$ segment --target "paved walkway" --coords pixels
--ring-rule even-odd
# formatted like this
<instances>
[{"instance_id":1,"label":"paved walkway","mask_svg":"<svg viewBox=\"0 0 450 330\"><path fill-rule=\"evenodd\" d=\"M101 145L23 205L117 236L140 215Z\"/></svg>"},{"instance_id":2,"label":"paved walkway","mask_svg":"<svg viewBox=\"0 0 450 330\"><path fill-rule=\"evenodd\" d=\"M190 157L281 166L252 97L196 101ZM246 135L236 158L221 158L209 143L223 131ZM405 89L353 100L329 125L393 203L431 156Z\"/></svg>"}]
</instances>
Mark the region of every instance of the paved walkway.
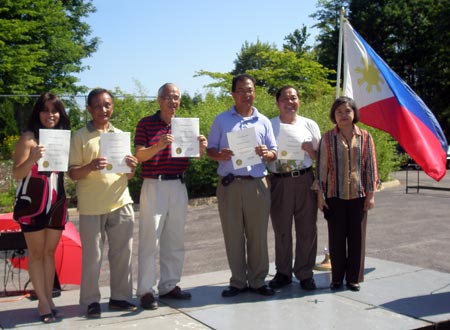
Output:
<instances>
[{"instance_id":1,"label":"paved walkway","mask_svg":"<svg viewBox=\"0 0 450 330\"><path fill-rule=\"evenodd\" d=\"M131 328L142 329L356 329L444 329L450 328L450 243L450 220L449 212L450 191L427 189L429 187L450 188L450 178L445 178L437 184L420 172L420 187L419 193L410 189L406 195L405 172L394 173L398 184L390 185L376 195L376 208L369 214L366 267L366 277L360 292L341 291L331 292L328 288L331 273L316 271L315 276L319 289L311 293L301 290L297 282L282 289L273 297L265 298L252 293L247 293L231 298L222 298L220 293L227 285L230 274L223 258L224 253L216 204L191 208L188 221L186 246L187 250L185 275L180 286L191 291L193 297L191 301L183 302L164 300L157 311L139 310L135 313L108 312L109 288L105 285L102 289L102 318L98 320L87 320L84 316L85 311L77 305L79 292L76 287L67 289L55 301L66 317L59 323L45 325L37 320L36 302L20 297L0 298L0 324L3 328L48 329L96 328L109 329ZM319 246L326 246L326 229L323 219L319 219ZM268 281L275 272L272 262ZM317 262L323 261L323 255L318 255ZM409 185L415 184L410 177Z\"/></svg>"}]
</instances>

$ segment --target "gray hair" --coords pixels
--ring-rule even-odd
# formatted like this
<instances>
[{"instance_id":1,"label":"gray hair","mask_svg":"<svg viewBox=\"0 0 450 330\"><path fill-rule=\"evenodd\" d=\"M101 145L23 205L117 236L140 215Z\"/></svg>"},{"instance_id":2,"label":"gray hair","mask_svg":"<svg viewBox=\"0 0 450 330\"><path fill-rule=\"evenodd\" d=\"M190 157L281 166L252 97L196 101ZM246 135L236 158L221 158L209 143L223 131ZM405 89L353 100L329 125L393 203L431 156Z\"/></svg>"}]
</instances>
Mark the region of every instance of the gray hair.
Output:
<instances>
[{"instance_id":1,"label":"gray hair","mask_svg":"<svg viewBox=\"0 0 450 330\"><path fill-rule=\"evenodd\" d=\"M166 87L171 85L175 86L178 90L179 88L173 83L168 82L168 83L163 84L158 90L158 97L162 97L163 92Z\"/></svg>"}]
</instances>

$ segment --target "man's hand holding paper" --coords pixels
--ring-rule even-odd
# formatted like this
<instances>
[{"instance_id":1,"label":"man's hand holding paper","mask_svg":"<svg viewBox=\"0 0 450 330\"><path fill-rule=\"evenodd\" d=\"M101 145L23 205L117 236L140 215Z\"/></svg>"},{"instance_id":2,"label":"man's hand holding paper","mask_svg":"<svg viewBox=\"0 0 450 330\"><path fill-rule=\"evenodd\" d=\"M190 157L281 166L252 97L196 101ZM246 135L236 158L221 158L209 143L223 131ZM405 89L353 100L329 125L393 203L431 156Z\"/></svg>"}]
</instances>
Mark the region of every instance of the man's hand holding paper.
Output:
<instances>
[{"instance_id":1,"label":"man's hand holding paper","mask_svg":"<svg viewBox=\"0 0 450 330\"><path fill-rule=\"evenodd\" d=\"M232 160L234 169L237 169L261 163L261 157L256 153L255 149L258 145L256 137L256 132L254 127L252 127L237 131L229 132L227 134L228 143L230 148L233 153Z\"/></svg>"}]
</instances>

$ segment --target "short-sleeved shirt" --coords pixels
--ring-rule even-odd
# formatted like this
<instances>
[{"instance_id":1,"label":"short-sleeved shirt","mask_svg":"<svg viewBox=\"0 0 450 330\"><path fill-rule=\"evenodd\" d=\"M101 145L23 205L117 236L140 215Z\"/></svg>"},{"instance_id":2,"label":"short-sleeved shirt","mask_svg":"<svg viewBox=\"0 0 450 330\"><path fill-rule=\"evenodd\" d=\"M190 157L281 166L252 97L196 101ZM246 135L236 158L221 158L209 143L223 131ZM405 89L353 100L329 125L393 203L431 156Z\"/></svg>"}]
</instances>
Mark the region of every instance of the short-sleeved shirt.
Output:
<instances>
[{"instance_id":1,"label":"short-sleeved shirt","mask_svg":"<svg viewBox=\"0 0 450 330\"><path fill-rule=\"evenodd\" d=\"M80 214L85 215L100 215L109 213L125 205L133 202L128 189L128 179L126 174L122 173L112 173L102 174L101 171L93 171L83 178L76 181L76 190L78 203L77 207ZM74 166L83 166L90 163L95 158L100 157L100 137L101 131L97 130L90 121L86 126L80 129L73 134L71 142L69 161L69 167ZM108 132L120 132L122 131L109 124Z\"/></svg>"},{"instance_id":2,"label":"short-sleeved shirt","mask_svg":"<svg viewBox=\"0 0 450 330\"><path fill-rule=\"evenodd\" d=\"M150 159L142 163L141 172L141 176L144 178L151 178L161 174L168 175L182 174L187 168L189 164L189 158L185 157L171 157L171 143L167 147L157 153ZM171 134L171 125L169 125L162 120L160 115L160 111L157 111L154 115L142 118L137 125L134 142L135 147L140 146L147 148L157 143L163 134Z\"/></svg>"},{"instance_id":3,"label":"short-sleeved shirt","mask_svg":"<svg viewBox=\"0 0 450 330\"><path fill-rule=\"evenodd\" d=\"M256 137L258 145L266 145L269 150L277 151L277 146L271 123L269 119L258 111L254 106L251 117L242 117L236 110L234 105L232 108L218 115L212 124L208 138L208 148L214 148L219 151L224 148L229 148L229 144L227 138L227 133L244 129L254 127L256 131ZM219 161L218 172L218 176L225 176L230 173L235 175L259 177L267 175L266 165L261 158L261 163L244 168L234 169L232 161Z\"/></svg>"},{"instance_id":4,"label":"short-sleeved shirt","mask_svg":"<svg viewBox=\"0 0 450 330\"><path fill-rule=\"evenodd\" d=\"M296 122L293 124L297 129L302 141L308 141L312 142L313 150L318 151L321 136L319 128L316 122L308 118L296 115ZM303 160L291 159L278 159L272 162L268 163L268 170L273 173L290 172L296 170L300 170L311 167L313 165L313 161L310 157L305 151ZM278 145L281 121L279 116L278 116L271 119L273 129Z\"/></svg>"}]
</instances>

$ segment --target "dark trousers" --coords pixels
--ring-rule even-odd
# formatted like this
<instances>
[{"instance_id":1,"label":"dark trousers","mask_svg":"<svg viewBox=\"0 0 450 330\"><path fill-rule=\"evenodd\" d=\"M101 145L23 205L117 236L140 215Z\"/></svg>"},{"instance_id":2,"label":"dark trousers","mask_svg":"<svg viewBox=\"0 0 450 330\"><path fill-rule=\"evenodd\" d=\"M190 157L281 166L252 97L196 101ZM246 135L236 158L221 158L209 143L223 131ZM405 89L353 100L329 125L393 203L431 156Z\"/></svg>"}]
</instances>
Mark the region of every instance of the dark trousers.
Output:
<instances>
[{"instance_id":1,"label":"dark trousers","mask_svg":"<svg viewBox=\"0 0 450 330\"><path fill-rule=\"evenodd\" d=\"M367 214L363 209L364 205L364 198L346 200L335 198L325 199L329 208L324 214L328 224L329 245L332 270L332 282L343 282L345 276L346 283L358 283L363 280L363 272L365 251L365 234Z\"/></svg>"},{"instance_id":2,"label":"dark trousers","mask_svg":"<svg viewBox=\"0 0 450 330\"><path fill-rule=\"evenodd\" d=\"M303 175L296 177L278 177L274 176L270 177L271 187L271 209L270 213L275 237L275 259L276 271L290 277L294 274L300 280L307 279L313 277L313 269L315 265L317 250L317 193L310 189L314 181L314 176L312 170ZM295 260L293 266L293 223L295 226Z\"/></svg>"}]
</instances>

